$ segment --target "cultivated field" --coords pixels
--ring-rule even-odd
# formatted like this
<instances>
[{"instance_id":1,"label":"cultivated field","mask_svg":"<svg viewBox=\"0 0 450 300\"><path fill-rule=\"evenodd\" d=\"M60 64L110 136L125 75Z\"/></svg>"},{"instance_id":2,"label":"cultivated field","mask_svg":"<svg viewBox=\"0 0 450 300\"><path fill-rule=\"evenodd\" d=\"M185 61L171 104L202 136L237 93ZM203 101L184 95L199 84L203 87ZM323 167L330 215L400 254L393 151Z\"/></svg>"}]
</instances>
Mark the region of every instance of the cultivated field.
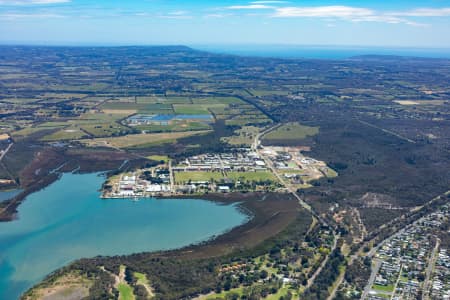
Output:
<instances>
[{"instance_id":1,"label":"cultivated field","mask_svg":"<svg viewBox=\"0 0 450 300\"><path fill-rule=\"evenodd\" d=\"M186 183L190 181L210 181L212 180L217 182L224 179L229 179L234 182L239 181L245 182L266 181L270 181L277 182L276 177L269 171L244 172L240 172L234 171L225 173L225 176L222 172L214 171L188 171L184 172L175 172L175 183Z\"/></svg>"},{"instance_id":2,"label":"cultivated field","mask_svg":"<svg viewBox=\"0 0 450 300\"><path fill-rule=\"evenodd\" d=\"M311 127L302 125L296 122L292 122L281 126L275 130L270 132L264 136L263 141L264 144L279 144L290 143L294 142L299 141L307 137L316 135L319 131L319 127Z\"/></svg>"},{"instance_id":3,"label":"cultivated field","mask_svg":"<svg viewBox=\"0 0 450 300\"><path fill-rule=\"evenodd\" d=\"M211 131L190 131L188 132L159 133L147 134L132 134L124 136L107 138L98 138L86 140L82 140L80 141L88 146L94 147L103 146L121 148L125 148L136 147L151 144L159 144L173 142L180 138L197 135L205 134Z\"/></svg>"},{"instance_id":4,"label":"cultivated field","mask_svg":"<svg viewBox=\"0 0 450 300\"><path fill-rule=\"evenodd\" d=\"M220 181L218 180L224 179L222 172L217 172L197 171L194 171L190 172L175 172L175 178L174 178L176 183L186 183L190 181L210 181L211 179L215 181Z\"/></svg>"}]
</instances>

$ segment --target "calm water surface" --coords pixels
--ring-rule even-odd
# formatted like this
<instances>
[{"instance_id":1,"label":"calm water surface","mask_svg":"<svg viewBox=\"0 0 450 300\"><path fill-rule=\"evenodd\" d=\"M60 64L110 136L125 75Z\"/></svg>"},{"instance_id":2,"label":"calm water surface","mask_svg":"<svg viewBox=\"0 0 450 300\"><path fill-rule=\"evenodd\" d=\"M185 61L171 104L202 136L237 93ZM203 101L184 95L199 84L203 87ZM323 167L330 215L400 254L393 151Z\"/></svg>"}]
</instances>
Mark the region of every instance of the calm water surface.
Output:
<instances>
[{"instance_id":1,"label":"calm water surface","mask_svg":"<svg viewBox=\"0 0 450 300\"><path fill-rule=\"evenodd\" d=\"M26 201L19 207L19 220L0 224L0 299L14 299L54 270L78 258L100 255L116 255L175 248L202 241L228 230L246 221L248 217L244 215L234 206L219 205L206 201L191 199L165 200L147 199L136 202L124 199L108 200L100 200L98 191L103 181L103 177L93 174L65 174L61 179L48 187L27 197Z\"/></svg>"}]
</instances>

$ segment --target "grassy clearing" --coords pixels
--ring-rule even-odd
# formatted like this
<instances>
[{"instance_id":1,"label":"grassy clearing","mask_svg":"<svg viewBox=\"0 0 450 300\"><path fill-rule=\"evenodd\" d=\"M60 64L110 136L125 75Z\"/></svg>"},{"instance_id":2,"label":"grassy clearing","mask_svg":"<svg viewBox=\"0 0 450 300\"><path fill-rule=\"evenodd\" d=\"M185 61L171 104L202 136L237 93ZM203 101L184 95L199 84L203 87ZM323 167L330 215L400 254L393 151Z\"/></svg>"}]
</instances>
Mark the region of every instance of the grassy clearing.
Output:
<instances>
[{"instance_id":1,"label":"grassy clearing","mask_svg":"<svg viewBox=\"0 0 450 300\"><path fill-rule=\"evenodd\" d=\"M142 273L137 272L136 271L133 275L137 278L138 284L144 284L142 283L148 284L148 281L146 275Z\"/></svg>"},{"instance_id":2,"label":"grassy clearing","mask_svg":"<svg viewBox=\"0 0 450 300\"><path fill-rule=\"evenodd\" d=\"M125 148L132 147L154 143L162 143L172 141L176 141L176 139L189 136L203 134L210 131L190 131L188 132L159 133L149 134L132 134L124 136L117 137L103 138L98 138L82 141L89 146L110 146L120 148Z\"/></svg>"},{"instance_id":3,"label":"grassy clearing","mask_svg":"<svg viewBox=\"0 0 450 300\"><path fill-rule=\"evenodd\" d=\"M40 131L46 130L48 129L36 127L27 127L20 130L11 133L14 138L22 137L26 137L32 134L36 133Z\"/></svg>"},{"instance_id":4,"label":"grassy clearing","mask_svg":"<svg viewBox=\"0 0 450 300\"><path fill-rule=\"evenodd\" d=\"M160 99L159 97L147 96L138 96L140 97L136 97L136 102L139 104L148 104L161 103Z\"/></svg>"},{"instance_id":5,"label":"grassy clearing","mask_svg":"<svg viewBox=\"0 0 450 300\"><path fill-rule=\"evenodd\" d=\"M175 122L174 124L162 125L143 125L135 126L136 129L147 132L172 132L179 131L177 132L183 131L206 130L208 130L212 128L207 124L199 122L194 122L182 121L180 122Z\"/></svg>"},{"instance_id":6,"label":"grassy clearing","mask_svg":"<svg viewBox=\"0 0 450 300\"><path fill-rule=\"evenodd\" d=\"M265 180L273 181L277 181L276 177L269 171L257 171L253 172L229 172L226 174L227 178L235 180L246 181L267 181Z\"/></svg>"},{"instance_id":7,"label":"grassy clearing","mask_svg":"<svg viewBox=\"0 0 450 300\"><path fill-rule=\"evenodd\" d=\"M285 297L288 294L289 288L288 286L284 286L279 289L277 293L273 294L270 295L263 299L270 300L277 300L281 298L281 297ZM292 298L295 299L295 298L296 297Z\"/></svg>"},{"instance_id":8,"label":"grassy clearing","mask_svg":"<svg viewBox=\"0 0 450 300\"><path fill-rule=\"evenodd\" d=\"M212 179L216 181L218 181L225 178L221 172L194 171L192 172L175 172L174 175L174 179L176 183L182 183L189 182L189 180L194 181L209 181Z\"/></svg>"},{"instance_id":9,"label":"grassy clearing","mask_svg":"<svg viewBox=\"0 0 450 300\"><path fill-rule=\"evenodd\" d=\"M250 93L257 97L273 95L288 95L289 93L289 91L285 90L284 91L278 90L265 90L249 89Z\"/></svg>"},{"instance_id":10,"label":"grassy clearing","mask_svg":"<svg viewBox=\"0 0 450 300\"><path fill-rule=\"evenodd\" d=\"M54 133L45 136L40 140L45 141L50 141L69 140L73 140L80 139L88 136L85 133L79 129L74 127L68 127L70 128L62 129Z\"/></svg>"},{"instance_id":11,"label":"grassy clearing","mask_svg":"<svg viewBox=\"0 0 450 300\"><path fill-rule=\"evenodd\" d=\"M303 139L307 137L316 135L319 131L319 127L314 127L304 126L300 124L295 122L296 123L288 123L280 127L275 130L270 132L264 136L264 140L270 141L277 140L298 140Z\"/></svg>"},{"instance_id":12,"label":"grassy clearing","mask_svg":"<svg viewBox=\"0 0 450 300\"><path fill-rule=\"evenodd\" d=\"M245 126L235 131L235 135L228 137L223 138L226 143L233 145L250 145L253 143L256 136L259 132L260 128L253 126Z\"/></svg>"},{"instance_id":13,"label":"grassy clearing","mask_svg":"<svg viewBox=\"0 0 450 300\"><path fill-rule=\"evenodd\" d=\"M47 122L34 127L26 127L12 133L13 137L26 137L37 132L47 130L62 128L66 127L69 125L65 122Z\"/></svg>"},{"instance_id":14,"label":"grassy clearing","mask_svg":"<svg viewBox=\"0 0 450 300\"><path fill-rule=\"evenodd\" d=\"M132 287L126 283L119 283L118 288L117 286L119 293L119 300L134 300L135 298Z\"/></svg>"},{"instance_id":15,"label":"grassy clearing","mask_svg":"<svg viewBox=\"0 0 450 300\"><path fill-rule=\"evenodd\" d=\"M106 114L110 114L115 115L113 114L121 115L125 115L123 114L130 115L134 114L138 112L136 109L102 109L102 111Z\"/></svg>"},{"instance_id":16,"label":"grassy clearing","mask_svg":"<svg viewBox=\"0 0 450 300\"><path fill-rule=\"evenodd\" d=\"M244 172L229 172L224 176L222 172L212 171L190 171L186 172L175 172L175 183L183 183L191 181L211 181L211 179L215 181L219 181L226 178L231 179L235 181L242 181L244 182L249 181L267 181L265 180L273 181L277 181L276 177L272 173L268 171Z\"/></svg>"},{"instance_id":17,"label":"grassy clearing","mask_svg":"<svg viewBox=\"0 0 450 300\"><path fill-rule=\"evenodd\" d=\"M114 134L118 134L129 131L129 129L117 123L117 121L129 115L127 114L115 114L93 113L87 113L82 115L78 118L65 121L58 121L46 122L33 127L27 127L14 132L13 136L25 137L29 135L40 131L60 128L61 130L54 134L45 137L44 140L57 140L60 136L63 139L78 139L84 135L80 133L80 128L95 136L109 136Z\"/></svg>"},{"instance_id":18,"label":"grassy clearing","mask_svg":"<svg viewBox=\"0 0 450 300\"><path fill-rule=\"evenodd\" d=\"M136 284L144 286L149 294L150 299L154 295L151 287L147 277L146 275L142 273L134 272L134 276L137 280Z\"/></svg>"},{"instance_id":19,"label":"grassy clearing","mask_svg":"<svg viewBox=\"0 0 450 300\"><path fill-rule=\"evenodd\" d=\"M226 109L228 106L228 104L217 103L214 103L210 104L177 104L173 105L174 111L179 114L210 114L210 110L221 109Z\"/></svg>"},{"instance_id":20,"label":"grassy clearing","mask_svg":"<svg viewBox=\"0 0 450 300\"><path fill-rule=\"evenodd\" d=\"M37 127L42 128L59 128L66 127L68 124L68 122L60 122L54 121L56 122L46 122L38 125Z\"/></svg>"},{"instance_id":21,"label":"grassy clearing","mask_svg":"<svg viewBox=\"0 0 450 300\"><path fill-rule=\"evenodd\" d=\"M152 156L148 156L147 158L155 161L162 161L167 162L169 161L169 157L165 155L150 155Z\"/></svg>"},{"instance_id":22,"label":"grassy clearing","mask_svg":"<svg viewBox=\"0 0 450 300\"><path fill-rule=\"evenodd\" d=\"M113 114L101 113L86 113L80 116L80 120L82 120L85 122L100 123L104 122L106 123L118 121L118 120L123 119L130 115L131 114L125 113L117 113ZM74 120L75 123L78 120Z\"/></svg>"},{"instance_id":23,"label":"grassy clearing","mask_svg":"<svg viewBox=\"0 0 450 300\"><path fill-rule=\"evenodd\" d=\"M238 98L234 97L206 97L204 98L192 98L192 103L195 104L240 104L244 102Z\"/></svg>"},{"instance_id":24,"label":"grassy clearing","mask_svg":"<svg viewBox=\"0 0 450 300\"><path fill-rule=\"evenodd\" d=\"M118 135L122 135L127 133L130 132L130 129L117 123L113 122L109 123L101 123L91 124L81 125L80 127L87 132L96 137L109 136Z\"/></svg>"},{"instance_id":25,"label":"grassy clearing","mask_svg":"<svg viewBox=\"0 0 450 300\"><path fill-rule=\"evenodd\" d=\"M3 98L0 100L5 102L22 105L25 104L29 104L39 100L41 99L33 98Z\"/></svg>"},{"instance_id":26,"label":"grassy clearing","mask_svg":"<svg viewBox=\"0 0 450 300\"><path fill-rule=\"evenodd\" d=\"M198 299L204 300L223 299L235 299L231 296L236 295L240 297L243 295L244 291L244 287L241 287L237 288L231 289L228 291L224 291L220 293L214 293L210 295L207 295L199 297ZM288 285L284 287L280 288L276 294L272 294L262 299L271 300L277 300L287 295L289 289ZM295 297L296 293L292 291L291 291Z\"/></svg>"},{"instance_id":27,"label":"grassy clearing","mask_svg":"<svg viewBox=\"0 0 450 300\"><path fill-rule=\"evenodd\" d=\"M180 104L178 104L172 105L176 114L198 114L200 115L205 114L209 114L209 112L207 108L207 106L201 105Z\"/></svg>"},{"instance_id":28,"label":"grassy clearing","mask_svg":"<svg viewBox=\"0 0 450 300\"><path fill-rule=\"evenodd\" d=\"M227 296L229 295L236 294L240 296L244 295L243 294L243 287L239 287L239 288L230 289L229 291L224 291L220 293L215 293L211 295L201 297L199 298L203 300L222 299L228 299ZM230 299L232 299L231 297Z\"/></svg>"},{"instance_id":29,"label":"grassy clearing","mask_svg":"<svg viewBox=\"0 0 450 300\"><path fill-rule=\"evenodd\" d=\"M265 118L262 114L252 117L247 117L247 115L243 116L234 117L230 120L226 120L226 124L229 125L245 126L252 125L271 123L271 119Z\"/></svg>"},{"instance_id":30,"label":"grassy clearing","mask_svg":"<svg viewBox=\"0 0 450 300\"><path fill-rule=\"evenodd\" d=\"M373 290L384 292L391 292L394 290L394 286L393 284L385 285L387 286L375 284L372 287Z\"/></svg>"},{"instance_id":31,"label":"grassy clearing","mask_svg":"<svg viewBox=\"0 0 450 300\"><path fill-rule=\"evenodd\" d=\"M326 174L325 172L326 177L331 178L337 177L338 175L338 173L334 170L328 167L326 170Z\"/></svg>"},{"instance_id":32,"label":"grassy clearing","mask_svg":"<svg viewBox=\"0 0 450 300\"><path fill-rule=\"evenodd\" d=\"M48 92L44 94L43 98L55 98L64 100L78 98L82 98L88 96L87 94L75 93L58 93Z\"/></svg>"},{"instance_id":33,"label":"grassy clearing","mask_svg":"<svg viewBox=\"0 0 450 300\"><path fill-rule=\"evenodd\" d=\"M100 108L106 112L117 111L122 111L120 112L129 111L136 111L144 113L164 114L168 114L173 113L172 107L170 104L152 103L146 103L124 102L108 102L101 105Z\"/></svg>"}]
</instances>

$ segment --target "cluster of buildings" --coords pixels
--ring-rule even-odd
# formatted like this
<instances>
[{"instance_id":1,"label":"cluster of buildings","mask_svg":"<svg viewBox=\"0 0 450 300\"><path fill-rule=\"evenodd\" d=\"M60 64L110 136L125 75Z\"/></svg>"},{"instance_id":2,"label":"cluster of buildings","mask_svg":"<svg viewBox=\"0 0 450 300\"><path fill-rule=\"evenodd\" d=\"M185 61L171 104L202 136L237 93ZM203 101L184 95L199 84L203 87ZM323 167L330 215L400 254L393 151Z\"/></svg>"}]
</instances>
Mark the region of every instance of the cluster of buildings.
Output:
<instances>
[{"instance_id":1,"label":"cluster of buildings","mask_svg":"<svg viewBox=\"0 0 450 300\"><path fill-rule=\"evenodd\" d=\"M374 259L376 275L373 282L369 283L371 287L368 298L372 300L379 299L416 299L428 294L428 299L450 299L450 260L446 250L440 246L439 233L443 233L441 227L444 223L449 221L449 213L448 206L443 206L436 212L423 217L399 232L391 238L385 241L377 251Z\"/></svg>"},{"instance_id":2,"label":"cluster of buildings","mask_svg":"<svg viewBox=\"0 0 450 300\"><path fill-rule=\"evenodd\" d=\"M265 162L261 158L258 153L247 148L243 148L235 152L214 154L204 154L191 157L186 159L178 165L172 168L173 171L181 171L185 172L192 171L220 171L224 172L235 171L266 171L267 169Z\"/></svg>"},{"instance_id":3,"label":"cluster of buildings","mask_svg":"<svg viewBox=\"0 0 450 300\"><path fill-rule=\"evenodd\" d=\"M302 154L302 151L310 149L306 147L266 147L261 150L262 155L268 158L275 169L287 180L292 184L297 185L302 185L306 182L325 176L329 176L331 169L327 166L325 162L308 157Z\"/></svg>"},{"instance_id":4,"label":"cluster of buildings","mask_svg":"<svg viewBox=\"0 0 450 300\"><path fill-rule=\"evenodd\" d=\"M450 299L450 257L447 252L447 249L441 248L439 252L437 260L432 276L432 282L430 294L430 298L434 300L443 299Z\"/></svg>"},{"instance_id":5,"label":"cluster of buildings","mask_svg":"<svg viewBox=\"0 0 450 300\"><path fill-rule=\"evenodd\" d=\"M282 174L293 183L302 184L307 181L325 176L324 170L328 168L325 163L302 155L300 147L265 147L261 150L250 148L236 148L231 151L222 153L207 153L189 157L176 164L169 163L153 168L141 170L128 174L122 174L106 185L104 189L103 198L126 198L154 196L168 196L176 194L184 194L214 192L226 193L233 191L271 191L280 189L279 179ZM142 118L138 114L135 118Z\"/></svg>"},{"instance_id":6,"label":"cluster of buildings","mask_svg":"<svg viewBox=\"0 0 450 300\"><path fill-rule=\"evenodd\" d=\"M112 179L110 183L106 185L107 187L103 189L103 193L102 198L134 198L158 196L162 196L170 194L172 190L169 170L164 168L153 168L142 170L128 174L121 174L117 179Z\"/></svg>"}]
</instances>

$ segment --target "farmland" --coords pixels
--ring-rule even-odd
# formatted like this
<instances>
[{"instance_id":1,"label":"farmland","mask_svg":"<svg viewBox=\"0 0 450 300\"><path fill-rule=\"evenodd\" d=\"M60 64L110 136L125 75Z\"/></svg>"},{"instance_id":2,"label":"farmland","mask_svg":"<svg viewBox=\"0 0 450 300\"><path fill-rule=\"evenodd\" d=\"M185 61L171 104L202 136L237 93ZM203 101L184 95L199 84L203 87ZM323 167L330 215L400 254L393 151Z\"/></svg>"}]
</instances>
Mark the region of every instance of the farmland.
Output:
<instances>
[{"instance_id":1,"label":"farmland","mask_svg":"<svg viewBox=\"0 0 450 300\"><path fill-rule=\"evenodd\" d=\"M84 140L79 140L89 146L93 147L98 146L103 146L121 148L137 147L152 144L171 143L175 142L179 138L187 137L195 135L200 135L210 132L208 131L193 131L189 132L182 132L164 133L142 134L136 134L123 136L119 137L103 138L99 138Z\"/></svg>"},{"instance_id":2,"label":"farmland","mask_svg":"<svg viewBox=\"0 0 450 300\"><path fill-rule=\"evenodd\" d=\"M74 127L69 127L66 129L62 129L53 133L42 138L42 140L47 141L71 140L79 139L87 136L87 134L79 129Z\"/></svg>"},{"instance_id":3,"label":"farmland","mask_svg":"<svg viewBox=\"0 0 450 300\"><path fill-rule=\"evenodd\" d=\"M264 136L263 143L267 144L278 145L286 143L290 144L295 143L309 137L316 135L319 131L319 127L313 127L305 126L295 122L285 124L270 132Z\"/></svg>"},{"instance_id":4,"label":"farmland","mask_svg":"<svg viewBox=\"0 0 450 300\"><path fill-rule=\"evenodd\" d=\"M11 138L1 142L0 179L9 185L0 187L24 189L30 193L48 185L63 172L89 172L108 171L127 174L153 168L161 169L136 180L159 181L167 180L167 169L173 165L177 196L190 193L221 202L243 202L255 216L249 223L209 243L193 246L184 252L142 253L130 256L81 260L50 276L49 283L68 270L94 275L89 297L97 300L106 292L119 293L100 266L106 266L117 274L121 264L126 264L134 272L145 274L151 284L155 283L155 295L162 299L181 299L215 292L218 297L232 297L225 288L247 297L253 290L265 295L273 288L272 297L291 294L307 299L325 299L339 284L336 276L345 272L344 285L350 286L353 274L360 275L372 263L359 257L352 267L344 265L354 254L363 256L362 243L373 238L382 238L379 228L391 221L401 223L413 212L447 190L450 176L449 142L450 130L449 86L450 60L375 56L355 57L345 60L308 60L244 57L206 53L183 47L73 47L2 47L0 51L0 134L8 134ZM0 203L0 220L10 220L16 215L18 205L25 199L24 195ZM137 116L156 118L149 122L134 124L130 119ZM253 274L264 275L263 270L276 277L262 283ZM325 257L331 257L312 282L308 283ZM311 207L313 214L298 207L299 198ZM269 128L275 128L262 136L262 144L254 143L256 136ZM241 269L234 264L249 264L249 269ZM339 237L333 250L333 236Z\"/></svg>"}]
</instances>

